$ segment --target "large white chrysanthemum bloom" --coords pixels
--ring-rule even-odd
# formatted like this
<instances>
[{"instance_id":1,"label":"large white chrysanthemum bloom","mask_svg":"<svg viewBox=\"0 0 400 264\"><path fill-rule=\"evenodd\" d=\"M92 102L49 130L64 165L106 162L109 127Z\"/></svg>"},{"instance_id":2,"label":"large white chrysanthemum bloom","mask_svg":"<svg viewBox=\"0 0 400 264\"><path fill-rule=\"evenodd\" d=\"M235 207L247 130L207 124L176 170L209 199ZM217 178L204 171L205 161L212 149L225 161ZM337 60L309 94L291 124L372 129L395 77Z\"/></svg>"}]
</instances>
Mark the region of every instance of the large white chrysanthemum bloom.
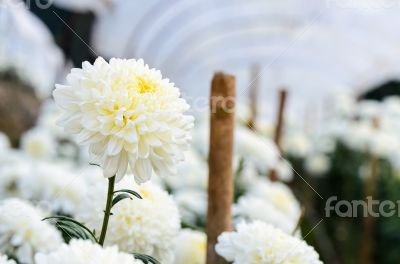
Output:
<instances>
[{"instance_id":1,"label":"large white chrysanthemum bloom","mask_svg":"<svg viewBox=\"0 0 400 264\"><path fill-rule=\"evenodd\" d=\"M170 195L159 187L150 182L140 185L135 184L132 180L127 178L116 184L116 190L127 189L133 190L142 195L143 199L134 198L122 200L112 208L105 243L105 245L117 245L122 251L130 253L140 253L149 255L154 257L164 264L173 263L173 240L177 234L180 227L180 219L178 209L175 203ZM101 230L104 205L104 197L106 193L106 189L105 178L89 189L88 197L82 200L81 206L77 213L76 218L98 234Z\"/></svg>"},{"instance_id":2,"label":"large white chrysanthemum bloom","mask_svg":"<svg viewBox=\"0 0 400 264\"><path fill-rule=\"evenodd\" d=\"M14 256L18 259L20 263L29 264L33 263L33 258L36 252L49 252L58 248L62 243L62 239L60 234L56 228L48 223L41 220L45 217L42 212L35 208L27 202L22 200L13 198L13 199L4 200L0 205L0 253Z\"/></svg>"},{"instance_id":3,"label":"large white chrysanthemum bloom","mask_svg":"<svg viewBox=\"0 0 400 264\"><path fill-rule=\"evenodd\" d=\"M299 239L286 234L270 225L257 221L249 224L243 223L238 225L237 231L233 232L225 232L218 238L218 242L216 246L216 250L218 254L234 264L289 264L293 263L304 264L322 264L316 251L310 246L303 241Z\"/></svg>"},{"instance_id":4,"label":"large white chrysanthemum bloom","mask_svg":"<svg viewBox=\"0 0 400 264\"><path fill-rule=\"evenodd\" d=\"M135 60L111 59L109 64L103 58L98 58L93 65L87 62L83 63L82 69L73 69L67 78L68 85L57 85L56 89L53 94L56 102L64 112L59 124L65 128L66 132L76 134L80 144L87 144L93 160L101 165L104 171L104 176L108 178L116 175L117 181L125 175L128 168L128 164L137 182L141 183L147 181L153 172L158 175L166 175L175 173L177 163L183 159L183 151L188 147L191 137L189 132L193 126L193 117L183 113L188 110L189 106L184 99L180 98L180 91L167 79L163 79L160 72L145 65L143 60Z\"/></svg>"},{"instance_id":5,"label":"large white chrysanthemum bloom","mask_svg":"<svg viewBox=\"0 0 400 264\"><path fill-rule=\"evenodd\" d=\"M188 229L182 229L179 233L175 241L174 246L175 259L174 264L202 264L206 263L206 250L207 238L205 233Z\"/></svg>"},{"instance_id":6,"label":"large white chrysanthemum bloom","mask_svg":"<svg viewBox=\"0 0 400 264\"><path fill-rule=\"evenodd\" d=\"M246 195L242 196L234 206L233 210L235 216L239 221L244 220L259 220L272 225L288 234L290 234L294 232L301 215L301 210L300 205L291 191L287 186L282 183L276 182L271 182L267 180L259 180L249 191Z\"/></svg>"},{"instance_id":7,"label":"large white chrysanthemum bloom","mask_svg":"<svg viewBox=\"0 0 400 264\"><path fill-rule=\"evenodd\" d=\"M91 263L100 264L109 264L113 263L124 264L143 264L143 262L139 260L134 259L133 255L131 254L119 252L118 248L116 246L104 248L97 244L95 244L88 240L74 240L76 239L70 241L69 245L64 244L57 250L47 254L43 253L37 254L35 258L35 264L87 264Z\"/></svg>"},{"instance_id":8,"label":"large white chrysanthemum bloom","mask_svg":"<svg viewBox=\"0 0 400 264\"><path fill-rule=\"evenodd\" d=\"M13 260L10 260L6 257L8 256L3 255L1 256L0 257L0 264L15 264L17 263Z\"/></svg>"}]
</instances>

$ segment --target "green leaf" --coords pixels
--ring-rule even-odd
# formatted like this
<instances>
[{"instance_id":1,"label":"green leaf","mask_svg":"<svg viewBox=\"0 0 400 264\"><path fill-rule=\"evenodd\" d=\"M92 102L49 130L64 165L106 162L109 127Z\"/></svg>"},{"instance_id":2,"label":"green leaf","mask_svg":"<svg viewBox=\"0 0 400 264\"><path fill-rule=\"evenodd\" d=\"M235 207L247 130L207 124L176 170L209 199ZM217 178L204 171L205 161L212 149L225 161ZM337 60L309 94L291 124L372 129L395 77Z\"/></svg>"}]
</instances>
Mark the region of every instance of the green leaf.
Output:
<instances>
[{"instance_id":1,"label":"green leaf","mask_svg":"<svg viewBox=\"0 0 400 264\"><path fill-rule=\"evenodd\" d=\"M90 239L97 243L97 240L94 234L85 226L79 222L69 217L63 216L51 216L53 217L48 217L43 219L43 221L48 220L55 220L55 225L60 229L61 229L64 234L69 236L71 238L86 239Z\"/></svg>"},{"instance_id":2,"label":"green leaf","mask_svg":"<svg viewBox=\"0 0 400 264\"><path fill-rule=\"evenodd\" d=\"M112 207L118 203L119 202L125 199L130 199L132 200L131 196L127 194L121 194L117 195L117 196L113 198L112 203Z\"/></svg>"},{"instance_id":3,"label":"green leaf","mask_svg":"<svg viewBox=\"0 0 400 264\"><path fill-rule=\"evenodd\" d=\"M156 264L161 264L160 262L153 257L143 254L135 253L134 253L133 254L135 258L136 259L140 260L145 264L151 264L149 263Z\"/></svg>"},{"instance_id":4,"label":"green leaf","mask_svg":"<svg viewBox=\"0 0 400 264\"><path fill-rule=\"evenodd\" d=\"M114 191L114 194L119 193L125 193L130 194L140 199L143 199L141 195L138 193L132 190L127 189L124 189L120 190Z\"/></svg>"}]
</instances>

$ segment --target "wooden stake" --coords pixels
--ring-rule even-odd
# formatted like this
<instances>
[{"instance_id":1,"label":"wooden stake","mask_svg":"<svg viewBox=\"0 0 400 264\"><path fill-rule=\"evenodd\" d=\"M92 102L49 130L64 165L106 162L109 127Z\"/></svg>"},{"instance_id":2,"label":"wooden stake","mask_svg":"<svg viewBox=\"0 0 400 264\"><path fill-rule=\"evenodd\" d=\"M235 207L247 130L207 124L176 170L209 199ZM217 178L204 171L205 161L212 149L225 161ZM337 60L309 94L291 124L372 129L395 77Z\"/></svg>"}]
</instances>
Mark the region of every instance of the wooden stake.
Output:
<instances>
[{"instance_id":1,"label":"wooden stake","mask_svg":"<svg viewBox=\"0 0 400 264\"><path fill-rule=\"evenodd\" d=\"M361 245L360 256L360 263L366 264L370 264L374 263L373 257L374 253L374 243L375 239L374 237L375 233L376 219L372 216L368 214L366 218L364 218L363 229L363 237ZM379 159L375 155L371 153L369 160L369 172L368 176L364 185L364 194L366 198L370 197L373 199L376 193L376 186L378 178L379 172ZM372 125L375 129L379 128L379 119L372 119Z\"/></svg>"},{"instance_id":2,"label":"wooden stake","mask_svg":"<svg viewBox=\"0 0 400 264\"><path fill-rule=\"evenodd\" d=\"M260 84L259 86L260 80L259 82L260 72L260 66L257 64L251 65L250 82L249 92L250 110L250 120L248 120L248 127L252 130L256 130L256 123L258 112L258 100L259 92Z\"/></svg>"},{"instance_id":3,"label":"wooden stake","mask_svg":"<svg viewBox=\"0 0 400 264\"><path fill-rule=\"evenodd\" d=\"M280 152L281 153L282 153L282 149L281 142L283 133L284 121L285 108L286 104L287 94L287 90L283 88L279 92L279 106L277 114L276 126L275 131L274 140Z\"/></svg>"},{"instance_id":4,"label":"wooden stake","mask_svg":"<svg viewBox=\"0 0 400 264\"><path fill-rule=\"evenodd\" d=\"M279 102L277 116L276 125L275 130L274 141L278 148L280 155L282 155L282 149L281 142L283 133L284 121L284 116L286 103L287 95L287 90L283 88L279 92ZM269 177L271 181L278 181L278 177L277 173L275 169L272 169L269 174Z\"/></svg>"},{"instance_id":5,"label":"wooden stake","mask_svg":"<svg viewBox=\"0 0 400 264\"><path fill-rule=\"evenodd\" d=\"M208 209L206 230L207 234L207 264L222 264L229 263L215 253L215 247L218 237L221 233L232 229L231 218L231 208L233 200L233 164L232 159L233 155L234 133L234 112L236 91L235 90L235 80L234 76L223 74L225 73L216 73L212 81L212 86L210 104L211 110L210 133L209 170L208 199Z\"/></svg>"}]
</instances>

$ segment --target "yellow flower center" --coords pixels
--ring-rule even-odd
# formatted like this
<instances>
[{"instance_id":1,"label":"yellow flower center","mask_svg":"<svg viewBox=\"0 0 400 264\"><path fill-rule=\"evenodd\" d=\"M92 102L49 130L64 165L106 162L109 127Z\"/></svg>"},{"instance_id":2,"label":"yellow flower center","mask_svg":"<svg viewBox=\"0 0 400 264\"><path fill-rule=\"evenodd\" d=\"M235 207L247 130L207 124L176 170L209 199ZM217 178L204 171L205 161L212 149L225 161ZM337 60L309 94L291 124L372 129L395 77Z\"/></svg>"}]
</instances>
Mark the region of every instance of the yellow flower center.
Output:
<instances>
[{"instance_id":1,"label":"yellow flower center","mask_svg":"<svg viewBox=\"0 0 400 264\"><path fill-rule=\"evenodd\" d=\"M136 79L137 77L138 92L141 93L153 93L156 91L157 85L150 80L146 79L145 78L141 76L137 76Z\"/></svg>"}]
</instances>

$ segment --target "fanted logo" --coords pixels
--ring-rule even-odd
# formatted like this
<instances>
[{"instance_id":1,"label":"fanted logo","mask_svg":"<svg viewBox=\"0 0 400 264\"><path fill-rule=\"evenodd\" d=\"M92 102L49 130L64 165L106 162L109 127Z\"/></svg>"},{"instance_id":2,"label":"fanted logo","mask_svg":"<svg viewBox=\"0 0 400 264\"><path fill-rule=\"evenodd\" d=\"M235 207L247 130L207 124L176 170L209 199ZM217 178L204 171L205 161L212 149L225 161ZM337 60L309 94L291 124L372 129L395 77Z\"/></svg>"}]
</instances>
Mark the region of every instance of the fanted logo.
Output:
<instances>
[{"instance_id":1,"label":"fanted logo","mask_svg":"<svg viewBox=\"0 0 400 264\"><path fill-rule=\"evenodd\" d=\"M353 200L349 201L345 200L338 200L338 197L334 196L327 199L325 207L325 216L328 217L336 216L346 218L369 217L392 217L396 215L400 218L400 200L395 201L387 200L382 201L378 200L374 200L371 196L367 196L366 200Z\"/></svg>"}]
</instances>

